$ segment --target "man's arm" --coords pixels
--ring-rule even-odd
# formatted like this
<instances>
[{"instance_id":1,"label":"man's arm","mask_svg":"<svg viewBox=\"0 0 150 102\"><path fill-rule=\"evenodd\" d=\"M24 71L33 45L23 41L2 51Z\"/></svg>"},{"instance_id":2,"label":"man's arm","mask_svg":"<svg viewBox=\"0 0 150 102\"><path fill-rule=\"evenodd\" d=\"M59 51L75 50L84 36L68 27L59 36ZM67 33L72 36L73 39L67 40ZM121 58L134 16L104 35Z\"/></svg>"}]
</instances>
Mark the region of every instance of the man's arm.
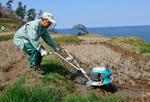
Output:
<instances>
[{"instance_id":1,"label":"man's arm","mask_svg":"<svg viewBox=\"0 0 150 102\"><path fill-rule=\"evenodd\" d=\"M48 32L48 30L46 30L46 31L42 36L43 40L50 46L54 49L58 48L57 47L56 43L55 42L51 37Z\"/></svg>"}]
</instances>

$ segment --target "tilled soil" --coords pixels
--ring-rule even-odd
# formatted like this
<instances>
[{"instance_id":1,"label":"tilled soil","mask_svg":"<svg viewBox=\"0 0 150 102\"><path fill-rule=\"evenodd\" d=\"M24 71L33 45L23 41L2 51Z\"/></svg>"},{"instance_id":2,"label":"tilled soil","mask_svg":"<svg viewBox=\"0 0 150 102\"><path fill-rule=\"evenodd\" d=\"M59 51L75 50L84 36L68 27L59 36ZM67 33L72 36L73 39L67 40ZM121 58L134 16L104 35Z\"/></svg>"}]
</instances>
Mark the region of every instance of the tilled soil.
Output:
<instances>
[{"instance_id":1,"label":"tilled soil","mask_svg":"<svg viewBox=\"0 0 150 102\"><path fill-rule=\"evenodd\" d=\"M68 49L73 55L83 68L89 73L91 69L91 68L99 66L104 66L107 68L111 69L113 72L113 84L123 92L128 95L132 97L133 96L138 96L136 97L149 95L150 91L150 65L149 61L144 59L144 57L139 54L132 52L129 51L118 46L117 46L107 43L101 42L103 43L95 43L95 41L93 45L93 43L81 45L71 46L64 46L64 48Z\"/></svg>"},{"instance_id":2,"label":"tilled soil","mask_svg":"<svg viewBox=\"0 0 150 102\"><path fill-rule=\"evenodd\" d=\"M24 51L20 51L13 43L12 40L8 40L10 41L6 41L0 42L0 49L1 47L0 53L1 51L0 56L1 56L0 59L0 91L1 91L7 86L11 84L17 80L20 76L22 74L26 71L28 66L27 61L27 56L22 52Z\"/></svg>"},{"instance_id":3,"label":"tilled soil","mask_svg":"<svg viewBox=\"0 0 150 102\"><path fill-rule=\"evenodd\" d=\"M22 60L14 64L10 67L8 71L4 72L1 72L0 75L1 73L0 81L1 79L0 83L0 87L1 91L7 86L14 83L14 82L20 78L20 76L26 72L27 72L28 68L28 65L27 58L24 56Z\"/></svg>"},{"instance_id":4,"label":"tilled soil","mask_svg":"<svg viewBox=\"0 0 150 102\"><path fill-rule=\"evenodd\" d=\"M127 95L133 97L131 96L142 97L145 101L149 100L150 94L150 59L146 59L142 56L141 55L134 52L131 52L118 46L113 45L105 42L98 42L94 43L90 42L91 43L84 43L81 45L76 45L70 46L72 45L62 46L65 48L72 54L82 67L86 70L87 73L91 73L90 72L93 67L104 66L107 68L111 69L113 72L113 83L112 83L117 90L118 93L123 93ZM7 71L5 72L0 71L0 91L4 89L6 86L11 84L17 80L21 74L25 73L28 69L27 56L22 55L22 59L19 62L13 63ZM103 88L104 87L94 88L90 89L86 87L87 86L79 83L75 84L77 92L82 94L83 95L87 95L90 91L88 90L96 90L100 93L101 93L101 89L103 93L109 94L109 93L106 89L102 90Z\"/></svg>"}]
</instances>

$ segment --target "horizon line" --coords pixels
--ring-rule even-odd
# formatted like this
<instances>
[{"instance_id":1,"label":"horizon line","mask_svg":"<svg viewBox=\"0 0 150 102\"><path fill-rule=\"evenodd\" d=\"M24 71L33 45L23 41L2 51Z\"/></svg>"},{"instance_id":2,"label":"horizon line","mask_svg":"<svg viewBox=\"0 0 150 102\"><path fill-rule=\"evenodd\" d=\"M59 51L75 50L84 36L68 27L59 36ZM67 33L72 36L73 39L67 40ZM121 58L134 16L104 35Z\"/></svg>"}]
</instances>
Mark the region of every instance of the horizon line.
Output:
<instances>
[{"instance_id":1,"label":"horizon line","mask_svg":"<svg viewBox=\"0 0 150 102\"><path fill-rule=\"evenodd\" d=\"M128 25L122 26L124 25L118 26L103 26L99 27L97 26L93 27L95 26L91 27L92 26L85 27L88 28L107 28L120 27L129 27L142 26L150 26L150 24L148 25L149 24L145 25ZM67 28L55 28L58 29L71 29L73 28L69 28L65 27Z\"/></svg>"}]
</instances>

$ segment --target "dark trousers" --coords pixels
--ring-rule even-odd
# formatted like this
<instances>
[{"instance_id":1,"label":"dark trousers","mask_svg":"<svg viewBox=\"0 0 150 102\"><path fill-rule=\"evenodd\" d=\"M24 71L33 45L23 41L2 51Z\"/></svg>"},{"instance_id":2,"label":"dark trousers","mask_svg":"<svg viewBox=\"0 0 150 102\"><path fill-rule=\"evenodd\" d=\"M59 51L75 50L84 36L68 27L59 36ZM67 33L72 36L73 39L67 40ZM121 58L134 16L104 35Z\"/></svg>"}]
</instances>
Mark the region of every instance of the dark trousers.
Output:
<instances>
[{"instance_id":1,"label":"dark trousers","mask_svg":"<svg viewBox=\"0 0 150 102\"><path fill-rule=\"evenodd\" d=\"M26 43L25 45L24 43L24 49L23 47L24 53L25 51L28 55L28 59L30 63L30 67L35 66L40 66L42 59L42 57L39 51L36 50L30 43Z\"/></svg>"}]
</instances>

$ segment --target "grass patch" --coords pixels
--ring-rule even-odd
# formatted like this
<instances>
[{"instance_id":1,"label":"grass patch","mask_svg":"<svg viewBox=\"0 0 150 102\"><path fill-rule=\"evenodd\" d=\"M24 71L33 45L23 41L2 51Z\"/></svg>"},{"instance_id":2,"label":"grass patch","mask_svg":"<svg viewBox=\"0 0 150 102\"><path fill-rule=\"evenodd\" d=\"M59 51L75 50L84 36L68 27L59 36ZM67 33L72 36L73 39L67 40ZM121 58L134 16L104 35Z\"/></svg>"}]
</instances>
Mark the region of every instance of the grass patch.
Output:
<instances>
[{"instance_id":1,"label":"grass patch","mask_svg":"<svg viewBox=\"0 0 150 102\"><path fill-rule=\"evenodd\" d=\"M93 34L80 34L82 35L77 35L75 36L82 37L105 37L103 35Z\"/></svg>"},{"instance_id":2,"label":"grass patch","mask_svg":"<svg viewBox=\"0 0 150 102\"><path fill-rule=\"evenodd\" d=\"M10 22L0 22L0 29L3 25L5 28L4 32L9 32L13 30L11 29L17 28L21 26L22 25L18 23L20 22L12 22L14 23Z\"/></svg>"},{"instance_id":3,"label":"grass patch","mask_svg":"<svg viewBox=\"0 0 150 102\"><path fill-rule=\"evenodd\" d=\"M60 37L54 38L55 41L60 45L68 45L68 44L72 45L76 45L80 44L80 39L76 36L62 36Z\"/></svg>"},{"instance_id":4,"label":"grass patch","mask_svg":"<svg viewBox=\"0 0 150 102\"><path fill-rule=\"evenodd\" d=\"M127 102L128 98L126 96L118 95L113 95L107 96L103 94L99 95L95 92L91 92L89 95L85 96L84 96L73 94L67 97L64 102Z\"/></svg>"},{"instance_id":5,"label":"grass patch","mask_svg":"<svg viewBox=\"0 0 150 102\"><path fill-rule=\"evenodd\" d=\"M72 81L71 81L67 78L70 74L70 73L63 64L60 59L59 59L55 56L51 56L43 59L42 66L43 69L46 73L47 74L42 77L40 77L36 75L31 72L27 73L28 74L24 76L24 79L21 79L11 86L5 89L2 95L1 97L0 95L0 102L60 102L69 94L70 94L74 92L74 85Z\"/></svg>"},{"instance_id":6,"label":"grass patch","mask_svg":"<svg viewBox=\"0 0 150 102\"><path fill-rule=\"evenodd\" d=\"M57 73L58 74L66 77L67 76L71 73L70 72L66 67L64 63L64 61L63 63L61 59L57 57L52 55L53 56L49 56L49 58L47 58L43 59L41 67L42 67L42 69L45 73L46 74L53 73Z\"/></svg>"},{"instance_id":7,"label":"grass patch","mask_svg":"<svg viewBox=\"0 0 150 102\"><path fill-rule=\"evenodd\" d=\"M32 88L33 89L27 89L24 85L25 81L24 80L20 80L18 81L13 85L7 88L7 90L5 90L3 95L0 98L0 102L60 102L61 98L62 97L58 97L62 94L61 93L60 91L56 89L46 88L40 87L40 86Z\"/></svg>"},{"instance_id":8,"label":"grass patch","mask_svg":"<svg viewBox=\"0 0 150 102\"><path fill-rule=\"evenodd\" d=\"M129 51L129 49L132 50L138 50L136 51L142 54L146 53L150 53L150 44L149 43L145 43L144 40L140 39L142 38L134 37L112 37L111 40L108 41L114 44L116 44L122 46L128 46L126 47Z\"/></svg>"},{"instance_id":9,"label":"grass patch","mask_svg":"<svg viewBox=\"0 0 150 102\"><path fill-rule=\"evenodd\" d=\"M139 47L141 54L148 53L150 53L150 44L146 43L145 43L140 46Z\"/></svg>"},{"instance_id":10,"label":"grass patch","mask_svg":"<svg viewBox=\"0 0 150 102\"><path fill-rule=\"evenodd\" d=\"M0 26L3 26L7 28L7 27L14 26L18 26L20 24L16 22L17 23L7 22L0 22Z\"/></svg>"},{"instance_id":11,"label":"grass patch","mask_svg":"<svg viewBox=\"0 0 150 102\"><path fill-rule=\"evenodd\" d=\"M70 79L69 81L71 74L67 67L61 59L55 56L51 56L48 58L43 59L42 66L42 68L46 75L45 76L42 80L42 83L43 81L44 85L47 85L51 87L56 88L63 91L64 92L66 93L62 93L65 95L70 92L73 92L74 90L74 86L72 81L71 83Z\"/></svg>"},{"instance_id":12,"label":"grass patch","mask_svg":"<svg viewBox=\"0 0 150 102\"><path fill-rule=\"evenodd\" d=\"M68 79L64 77L59 75L59 74L54 73L50 73L50 74L45 76L43 79L43 84L49 87L54 88L60 90L61 90L61 91L64 97L65 96L67 96L65 95L72 93L70 92L74 92L74 86L73 82L72 82Z\"/></svg>"},{"instance_id":13,"label":"grass patch","mask_svg":"<svg viewBox=\"0 0 150 102\"><path fill-rule=\"evenodd\" d=\"M113 96L99 95L97 94L92 92L92 93L86 96L77 95L77 93L75 93L75 87L73 82L69 80L70 72L68 69L69 67L64 64L65 63L61 61L61 59L55 56L51 55L44 58L42 62L42 69L44 70L45 74L42 78L40 78L35 75L30 77L30 74L27 75L26 78L18 81L13 85L9 87L4 91L2 96L0 96L0 102L63 102L61 101L70 102L124 102L125 98L123 96L123 98L118 96L112 95ZM32 85L32 87L29 86Z\"/></svg>"},{"instance_id":14,"label":"grass patch","mask_svg":"<svg viewBox=\"0 0 150 102\"><path fill-rule=\"evenodd\" d=\"M138 46L144 43L143 39L136 37L112 37L110 41L110 42L114 42L119 43L117 42L121 43L130 44L128 45Z\"/></svg>"},{"instance_id":15,"label":"grass patch","mask_svg":"<svg viewBox=\"0 0 150 102\"><path fill-rule=\"evenodd\" d=\"M13 34L5 34L7 35L4 34L2 35L0 35L0 41L6 41L10 39L13 39ZM3 31L3 33L4 33L4 32Z\"/></svg>"}]
</instances>

